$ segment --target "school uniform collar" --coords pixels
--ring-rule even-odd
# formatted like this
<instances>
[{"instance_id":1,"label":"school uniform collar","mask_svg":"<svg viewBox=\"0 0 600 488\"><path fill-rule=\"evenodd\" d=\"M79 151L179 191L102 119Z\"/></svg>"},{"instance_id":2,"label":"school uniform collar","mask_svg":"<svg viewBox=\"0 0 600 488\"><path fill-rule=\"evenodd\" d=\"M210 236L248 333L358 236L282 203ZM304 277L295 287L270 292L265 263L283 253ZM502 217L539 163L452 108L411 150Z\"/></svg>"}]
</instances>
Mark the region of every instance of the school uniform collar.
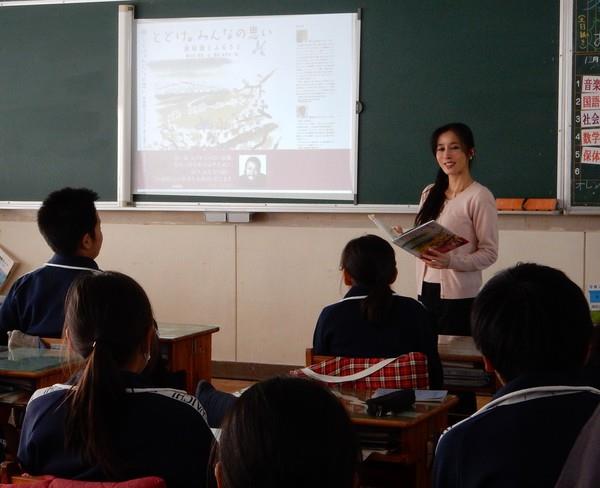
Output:
<instances>
[{"instance_id":1,"label":"school uniform collar","mask_svg":"<svg viewBox=\"0 0 600 488\"><path fill-rule=\"evenodd\" d=\"M369 292L370 291L368 287L360 285L355 285L357 286L352 286L349 291L345 294L344 298L360 297L367 296Z\"/></svg>"},{"instance_id":2,"label":"school uniform collar","mask_svg":"<svg viewBox=\"0 0 600 488\"><path fill-rule=\"evenodd\" d=\"M81 256L69 256L65 255L55 254L48 262L48 264L52 265L74 267L79 268L83 268L95 270L99 270L97 263L92 259L87 257Z\"/></svg>"},{"instance_id":3,"label":"school uniform collar","mask_svg":"<svg viewBox=\"0 0 600 488\"><path fill-rule=\"evenodd\" d=\"M514 392L531 388L540 387L561 385L566 386L584 386L585 382L580 371L571 370L565 371L551 371L531 373L522 375L509 382L501 388L494 394L493 399L495 399Z\"/></svg>"}]
</instances>

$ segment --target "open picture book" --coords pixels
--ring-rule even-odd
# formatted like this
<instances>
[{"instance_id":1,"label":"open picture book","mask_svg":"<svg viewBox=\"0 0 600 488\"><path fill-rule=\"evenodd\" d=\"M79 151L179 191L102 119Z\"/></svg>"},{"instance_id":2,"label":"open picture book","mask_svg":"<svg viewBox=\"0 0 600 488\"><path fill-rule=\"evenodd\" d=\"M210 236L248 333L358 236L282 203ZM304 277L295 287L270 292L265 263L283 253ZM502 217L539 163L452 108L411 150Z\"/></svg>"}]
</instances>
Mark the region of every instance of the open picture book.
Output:
<instances>
[{"instance_id":1,"label":"open picture book","mask_svg":"<svg viewBox=\"0 0 600 488\"><path fill-rule=\"evenodd\" d=\"M391 242L419 258L427 249L433 249L439 252L445 253L468 243L468 240L455 234L437 222L432 220L411 229L401 234L396 233L393 229L387 226L373 214L369 214L369 218L380 230L386 234Z\"/></svg>"}]
</instances>

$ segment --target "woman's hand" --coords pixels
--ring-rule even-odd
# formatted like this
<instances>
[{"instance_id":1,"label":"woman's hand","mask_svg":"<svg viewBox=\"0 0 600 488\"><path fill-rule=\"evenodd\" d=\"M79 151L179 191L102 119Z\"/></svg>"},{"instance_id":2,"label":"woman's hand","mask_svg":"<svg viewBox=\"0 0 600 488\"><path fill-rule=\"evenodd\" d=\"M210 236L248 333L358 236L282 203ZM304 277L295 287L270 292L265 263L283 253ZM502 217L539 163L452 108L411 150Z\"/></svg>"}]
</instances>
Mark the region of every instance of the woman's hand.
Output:
<instances>
[{"instance_id":1,"label":"woman's hand","mask_svg":"<svg viewBox=\"0 0 600 488\"><path fill-rule=\"evenodd\" d=\"M399 235L404 233L402 232L404 232L402 227L397 225L392 227L392 230Z\"/></svg>"},{"instance_id":2,"label":"woman's hand","mask_svg":"<svg viewBox=\"0 0 600 488\"><path fill-rule=\"evenodd\" d=\"M428 266L432 268L439 269L447 269L449 265L450 261L450 257L446 253L442 253L433 249L429 249L421 255L420 259Z\"/></svg>"}]
</instances>

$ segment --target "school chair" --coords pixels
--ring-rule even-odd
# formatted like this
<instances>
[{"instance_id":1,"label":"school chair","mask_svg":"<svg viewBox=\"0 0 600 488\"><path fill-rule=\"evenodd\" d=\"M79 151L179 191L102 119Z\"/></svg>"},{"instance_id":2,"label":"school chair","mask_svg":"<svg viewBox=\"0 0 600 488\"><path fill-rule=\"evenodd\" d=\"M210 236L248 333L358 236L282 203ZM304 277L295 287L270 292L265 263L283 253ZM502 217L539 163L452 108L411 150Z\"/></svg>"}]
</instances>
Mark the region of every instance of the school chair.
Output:
<instances>
[{"instance_id":1,"label":"school chair","mask_svg":"<svg viewBox=\"0 0 600 488\"><path fill-rule=\"evenodd\" d=\"M34 476L24 473L18 463L13 461L6 461L0 464L0 482L3 487L7 488L18 485L22 486L27 485L33 488L166 488L166 483L161 478L154 476L143 477L130 480L117 482L97 481L84 481L59 478L52 476Z\"/></svg>"}]
</instances>

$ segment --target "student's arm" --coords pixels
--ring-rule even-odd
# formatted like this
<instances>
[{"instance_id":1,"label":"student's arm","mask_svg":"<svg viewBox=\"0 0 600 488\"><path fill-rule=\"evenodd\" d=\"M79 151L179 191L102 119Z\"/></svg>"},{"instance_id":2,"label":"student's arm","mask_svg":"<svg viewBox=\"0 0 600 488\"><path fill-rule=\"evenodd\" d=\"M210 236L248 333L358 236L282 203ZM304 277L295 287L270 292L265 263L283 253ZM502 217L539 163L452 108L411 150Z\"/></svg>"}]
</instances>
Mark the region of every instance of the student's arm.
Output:
<instances>
[{"instance_id":1,"label":"student's arm","mask_svg":"<svg viewBox=\"0 0 600 488\"><path fill-rule=\"evenodd\" d=\"M458 452L459 446L456 446L452 439L454 433L450 430L445 433L439 440L438 444L435 451L434 461L432 471L432 488L451 488L460 486L460 470L458 464Z\"/></svg>"}]
</instances>

